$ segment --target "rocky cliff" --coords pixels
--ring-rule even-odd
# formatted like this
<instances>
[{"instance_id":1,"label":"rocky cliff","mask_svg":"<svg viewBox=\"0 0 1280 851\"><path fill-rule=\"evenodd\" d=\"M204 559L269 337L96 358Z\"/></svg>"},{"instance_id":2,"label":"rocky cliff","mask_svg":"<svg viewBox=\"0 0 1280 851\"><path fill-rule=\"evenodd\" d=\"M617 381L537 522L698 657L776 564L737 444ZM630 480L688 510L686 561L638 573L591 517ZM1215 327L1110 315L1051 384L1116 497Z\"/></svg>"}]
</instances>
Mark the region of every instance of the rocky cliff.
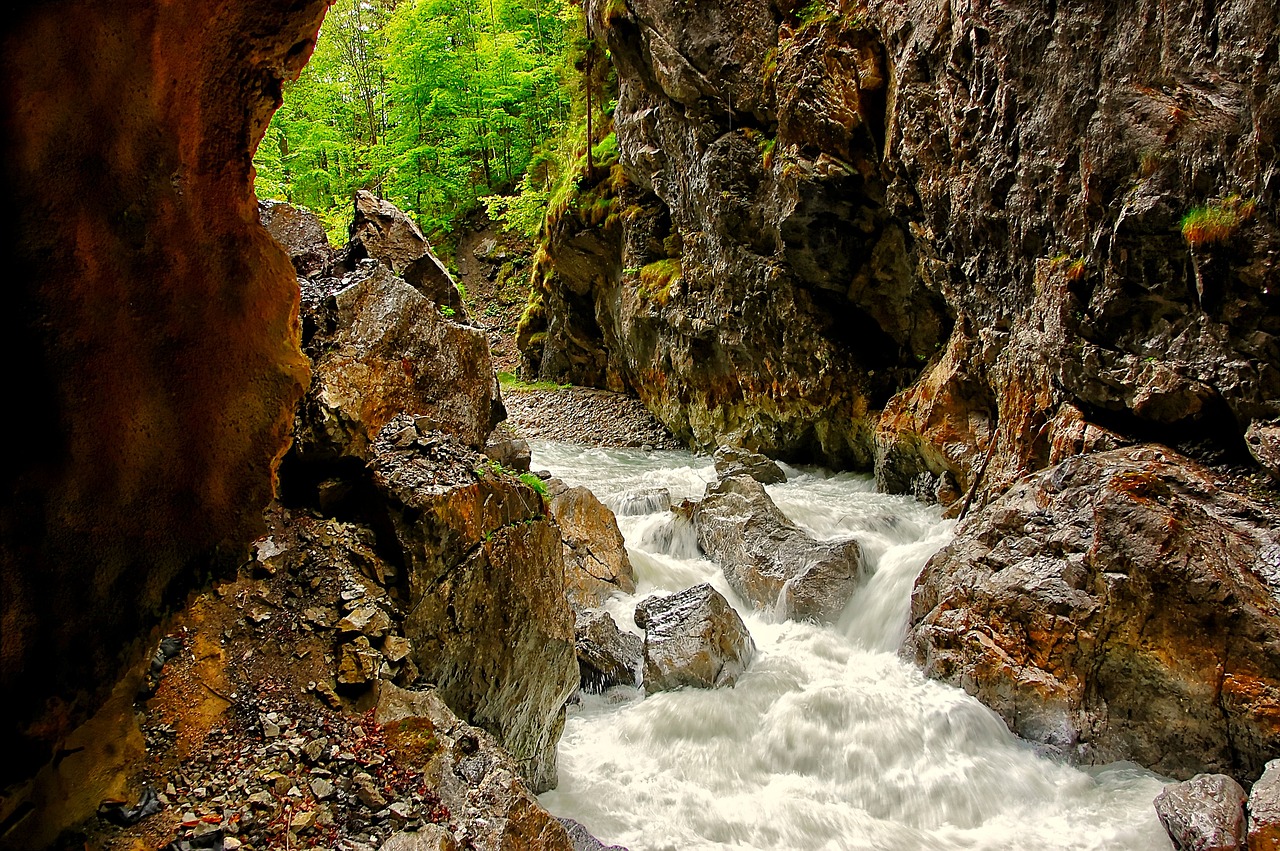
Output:
<instances>
[{"instance_id":1,"label":"rocky cliff","mask_svg":"<svg viewBox=\"0 0 1280 851\"><path fill-rule=\"evenodd\" d=\"M1121 11L1106 3L816 3L766 2L686 4L633 0L591 5L618 69L620 94L614 118L625 184L616 192L621 213L593 243L587 223L551 231L548 251L565 293L545 303L574 302L577 310L549 318L540 367L558 378L621 376L672 429L697 446L734 441L781 456L877 470L883 487L908 491L920 476L954 478L950 499L970 486L994 440L985 485L997 486L1054 461L1089 439L1089 425L1242 459L1247 428L1280 415L1276 343L1276 136L1280 107L1275 5L1246 1L1206 7L1148 2ZM552 352L590 348L591 328L607 367L574 370ZM612 244L620 251L587 288L574 261ZM660 288L648 286L656 262L671 267Z\"/></svg>"},{"instance_id":2,"label":"rocky cliff","mask_svg":"<svg viewBox=\"0 0 1280 851\"><path fill-rule=\"evenodd\" d=\"M1210 767L1252 780L1275 745L1280 708L1270 663L1280 632L1271 543L1280 391L1280 242L1278 140L1280 132L1280 14L1273 3L1235 0L1210 6L1180 2L848 2L595 2L589 8L618 68L617 141L622 174L610 180L616 219L548 229L543 309L571 302L576 310L546 318L539 366L545 377L625 384L690 445L738 444L780 457L874 470L881 488L937 499L970 519L919 579L909 650L928 671L977 693L1022 734L1083 760L1133 759L1180 776ZM618 251L586 281L581 261L612 246ZM561 356L571 338L598 366ZM1013 483L1039 473L994 503Z\"/></svg>"},{"instance_id":3,"label":"rocky cliff","mask_svg":"<svg viewBox=\"0 0 1280 851\"><path fill-rule=\"evenodd\" d=\"M322 0L223 3L211 8L130 0L108 4L64 0L11 7L0 30L0 64L5 82L0 187L7 211L2 234L8 298L1 345L12 370L11 398L21 414L21 433L0 474L0 579L4 588L0 686L7 703L0 786L27 775L72 728L99 705L149 628L216 564L237 561L257 534L308 368L299 350L298 292L288 258L259 225L252 187L251 154L280 98L281 84L305 64L326 5ZM83 776L87 754L70 748L56 760L66 776ZM15 799L6 795L0 821L9 824Z\"/></svg>"}]
</instances>

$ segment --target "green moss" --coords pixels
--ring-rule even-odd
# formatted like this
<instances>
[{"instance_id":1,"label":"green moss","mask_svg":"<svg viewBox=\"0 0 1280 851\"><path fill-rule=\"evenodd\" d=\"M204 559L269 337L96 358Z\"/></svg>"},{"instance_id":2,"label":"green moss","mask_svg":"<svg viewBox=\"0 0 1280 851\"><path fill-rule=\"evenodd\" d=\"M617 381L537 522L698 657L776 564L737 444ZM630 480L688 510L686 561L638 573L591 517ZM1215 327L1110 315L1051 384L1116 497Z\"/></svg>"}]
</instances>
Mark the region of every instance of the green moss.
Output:
<instances>
[{"instance_id":1,"label":"green moss","mask_svg":"<svg viewBox=\"0 0 1280 851\"><path fill-rule=\"evenodd\" d=\"M611 23L615 21L626 17L628 13L628 9L625 0L606 0L601 13L603 19L607 22Z\"/></svg>"},{"instance_id":2,"label":"green moss","mask_svg":"<svg viewBox=\"0 0 1280 851\"><path fill-rule=\"evenodd\" d=\"M683 278L682 261L678 258L665 258L650 263L640 269L638 273L639 282L637 293L641 300L655 302L663 306L669 301L674 289Z\"/></svg>"},{"instance_id":3,"label":"green moss","mask_svg":"<svg viewBox=\"0 0 1280 851\"><path fill-rule=\"evenodd\" d=\"M1213 203L1192 210L1181 220L1181 230L1184 237L1193 249L1227 242L1236 232L1245 221L1251 220L1256 211L1257 202L1253 199L1246 199L1234 194Z\"/></svg>"}]
</instances>

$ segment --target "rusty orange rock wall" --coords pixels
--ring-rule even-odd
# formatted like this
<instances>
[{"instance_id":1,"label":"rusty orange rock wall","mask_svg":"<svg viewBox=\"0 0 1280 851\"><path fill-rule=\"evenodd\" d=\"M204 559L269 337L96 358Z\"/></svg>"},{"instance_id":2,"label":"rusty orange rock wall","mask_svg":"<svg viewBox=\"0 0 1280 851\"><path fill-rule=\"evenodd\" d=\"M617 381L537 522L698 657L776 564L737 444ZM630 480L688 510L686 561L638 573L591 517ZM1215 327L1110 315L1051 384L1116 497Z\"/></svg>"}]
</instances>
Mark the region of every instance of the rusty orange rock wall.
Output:
<instances>
[{"instance_id":1,"label":"rusty orange rock wall","mask_svg":"<svg viewBox=\"0 0 1280 851\"><path fill-rule=\"evenodd\" d=\"M252 186L252 153L278 101L281 82L301 71L327 5L323 0L261 0L207 4L130 0L110 3L44 2L9 14L0 37L3 139L0 172L7 214L2 228L6 269L0 345L10 375L9 422L21 426L0 461L0 577L4 581L0 689L9 705L0 745L8 755L0 782L27 775L69 728L93 710L167 604L187 593L216 562L231 560L255 534L309 369L299 351L298 290L289 259L260 226Z\"/></svg>"}]
</instances>

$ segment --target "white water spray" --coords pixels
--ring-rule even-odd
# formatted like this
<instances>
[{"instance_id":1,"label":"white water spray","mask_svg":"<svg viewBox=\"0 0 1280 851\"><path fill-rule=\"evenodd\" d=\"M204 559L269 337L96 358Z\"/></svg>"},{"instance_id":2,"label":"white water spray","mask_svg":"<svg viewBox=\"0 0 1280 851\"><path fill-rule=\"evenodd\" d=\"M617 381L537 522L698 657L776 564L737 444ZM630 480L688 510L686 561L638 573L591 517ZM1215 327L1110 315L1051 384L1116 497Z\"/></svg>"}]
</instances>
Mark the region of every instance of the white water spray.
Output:
<instances>
[{"instance_id":1,"label":"white water spray","mask_svg":"<svg viewBox=\"0 0 1280 851\"><path fill-rule=\"evenodd\" d=\"M784 514L818 538L856 537L874 572L833 627L777 620L771 613L754 611L731 591L718 567L700 556L692 529L659 507L652 489L667 488L673 502L699 497L715 473L709 462L685 453L596 450L538 442L534 447L536 463L575 485L585 485L616 510L637 574L637 596L612 598L606 607L622 627L636 631L632 615L636 603L651 593L669 593L709 580L743 616L760 652L734 689L684 690L645 697L638 689L614 689L602 696L584 696L582 706L570 716L560 747L560 787L541 798L552 812L579 820L601 839L640 851L711 849L1064 849L1170 849L1150 802L1163 786L1159 777L1125 764L1082 771L1044 758L1009 732L1001 719L962 691L928 680L895 655L906 629L912 583L922 566L952 533L937 511L907 498L877 494L867 477L788 469L789 482L767 489Z\"/></svg>"}]
</instances>

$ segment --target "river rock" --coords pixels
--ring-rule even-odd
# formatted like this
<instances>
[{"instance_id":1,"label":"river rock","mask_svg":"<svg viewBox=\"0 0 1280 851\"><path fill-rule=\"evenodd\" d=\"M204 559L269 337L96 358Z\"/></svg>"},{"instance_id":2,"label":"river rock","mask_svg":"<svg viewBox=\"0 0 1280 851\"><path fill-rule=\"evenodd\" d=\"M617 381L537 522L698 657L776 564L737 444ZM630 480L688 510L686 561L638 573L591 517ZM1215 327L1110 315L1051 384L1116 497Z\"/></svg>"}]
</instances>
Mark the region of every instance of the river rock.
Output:
<instances>
[{"instance_id":1,"label":"river rock","mask_svg":"<svg viewBox=\"0 0 1280 851\"><path fill-rule=\"evenodd\" d=\"M817 541L794 524L778 509L761 484L748 476L738 475L708 486L704 499L693 507L691 515L702 550L721 565L732 588L759 608L769 608L778 605L789 618L828 621L837 617L865 575L860 547L855 540Z\"/></svg>"},{"instance_id":2,"label":"river rock","mask_svg":"<svg viewBox=\"0 0 1280 851\"><path fill-rule=\"evenodd\" d=\"M469 446L480 448L503 413L497 381L492 368L487 339L482 330L454 322L429 301L379 262L367 261L343 281L344 287L321 307L325 315L314 324L321 329L309 342L308 349L314 358L312 382L298 416L295 451L300 458L321 460L345 456L367 459L370 442L393 416L401 413L429 416L438 430L444 430Z\"/></svg>"},{"instance_id":3,"label":"river rock","mask_svg":"<svg viewBox=\"0 0 1280 851\"><path fill-rule=\"evenodd\" d=\"M735 476L746 475L763 484L776 484L785 483L787 479L782 469L774 462L763 455L736 447L719 447L712 456L717 475L721 480Z\"/></svg>"},{"instance_id":4,"label":"river rock","mask_svg":"<svg viewBox=\"0 0 1280 851\"><path fill-rule=\"evenodd\" d=\"M402 415L388 424L375 446L369 467L378 497L406 568L409 605L403 633L412 643L411 659L454 711L470 722L494 731L536 793L555 786L555 747L563 727L565 702L578 687L579 675L574 645L573 617L566 598L560 530L548 517L541 494L517 478L493 469L484 456L441 435L428 446L398 446L397 436L413 425Z\"/></svg>"},{"instance_id":5,"label":"river rock","mask_svg":"<svg viewBox=\"0 0 1280 851\"><path fill-rule=\"evenodd\" d=\"M647 694L684 687L711 688L734 685L755 656L756 646L740 617L724 597L708 584L704 583L671 595L649 597L636 607L635 622L647 632L643 643L644 659L644 687Z\"/></svg>"},{"instance_id":6,"label":"river rock","mask_svg":"<svg viewBox=\"0 0 1280 851\"><path fill-rule=\"evenodd\" d=\"M380 846L379 851L458 851L459 847L452 833L441 825L428 823L415 831L395 834Z\"/></svg>"},{"instance_id":7,"label":"river rock","mask_svg":"<svg viewBox=\"0 0 1280 851\"><path fill-rule=\"evenodd\" d=\"M564 827L540 805L528 784L520 778L518 766L490 734L459 719L436 690L414 691L383 684L374 718L384 731L389 745L400 751L418 755L424 783L438 795L455 819L474 813L465 822L468 844L480 851L571 851L574 847ZM408 835L390 840L401 844L392 847L406 851L448 849L453 837L426 829L425 845L413 845Z\"/></svg>"},{"instance_id":8,"label":"river rock","mask_svg":"<svg viewBox=\"0 0 1280 851\"><path fill-rule=\"evenodd\" d=\"M259 201L259 216L263 225L271 235L289 254L298 275L304 278L322 273L333 261L336 253L330 243L322 221L310 210L280 201L265 199Z\"/></svg>"},{"instance_id":9,"label":"river rock","mask_svg":"<svg viewBox=\"0 0 1280 851\"><path fill-rule=\"evenodd\" d=\"M1154 806L1177 851L1242 851L1245 847L1245 793L1238 783L1228 776L1200 774L1186 781L1166 787L1155 799Z\"/></svg>"},{"instance_id":10,"label":"river rock","mask_svg":"<svg viewBox=\"0 0 1280 851\"><path fill-rule=\"evenodd\" d=\"M1248 851L1275 851L1280 848L1280 759L1268 762L1262 775L1253 785L1250 791L1248 801Z\"/></svg>"},{"instance_id":11,"label":"river rock","mask_svg":"<svg viewBox=\"0 0 1280 851\"><path fill-rule=\"evenodd\" d=\"M486 440L484 454L504 467L519 472L530 472L531 453L528 442L521 438L508 423L504 422L496 425L493 431Z\"/></svg>"},{"instance_id":12,"label":"river rock","mask_svg":"<svg viewBox=\"0 0 1280 851\"><path fill-rule=\"evenodd\" d=\"M1205 469L1164 447L1143 446L1072 458L1027 480L958 528L955 539L927 563L912 596L911 627L903 652L932 676L966 689L1001 714L1014 732L1086 764L1131 760L1167 775L1184 778L1209 770L1245 779L1256 777L1280 747L1280 539L1273 510L1227 489Z\"/></svg>"},{"instance_id":13,"label":"river rock","mask_svg":"<svg viewBox=\"0 0 1280 851\"><path fill-rule=\"evenodd\" d=\"M586 487L567 487L553 479L547 486L551 495L550 510L560 527L563 540L566 588L571 605L577 610L597 607L615 592L633 593L635 589L634 571L625 547L625 542L612 512Z\"/></svg>"},{"instance_id":14,"label":"river rock","mask_svg":"<svg viewBox=\"0 0 1280 851\"><path fill-rule=\"evenodd\" d=\"M603 611L583 611L578 614L575 626L576 649L581 679L581 688L589 692L597 693L616 685L634 686L643 655L643 643L639 637L620 629L610 614Z\"/></svg>"},{"instance_id":15,"label":"river rock","mask_svg":"<svg viewBox=\"0 0 1280 851\"><path fill-rule=\"evenodd\" d=\"M563 817L558 819L566 829L573 844L574 851L629 851L624 846L606 845L589 832L585 826L575 820Z\"/></svg>"}]
</instances>

